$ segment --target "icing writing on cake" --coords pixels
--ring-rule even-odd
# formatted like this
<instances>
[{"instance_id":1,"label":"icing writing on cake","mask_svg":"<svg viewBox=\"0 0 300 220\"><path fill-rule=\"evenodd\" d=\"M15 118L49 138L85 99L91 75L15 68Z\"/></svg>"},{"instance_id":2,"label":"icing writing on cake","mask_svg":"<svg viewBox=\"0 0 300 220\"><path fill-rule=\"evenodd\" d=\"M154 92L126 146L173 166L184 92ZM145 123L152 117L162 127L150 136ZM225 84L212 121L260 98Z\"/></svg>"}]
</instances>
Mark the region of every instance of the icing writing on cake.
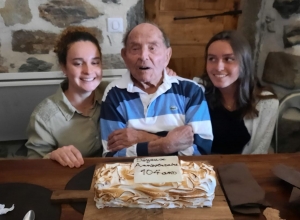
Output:
<instances>
[{"instance_id":1,"label":"icing writing on cake","mask_svg":"<svg viewBox=\"0 0 300 220\"><path fill-rule=\"evenodd\" d=\"M175 175L178 173L175 171L170 171L164 172L160 172L160 170L156 170L154 171L147 169L143 169L140 171L144 174L142 175L151 175L155 174L153 175L157 174L157 175L161 173L163 175Z\"/></svg>"},{"instance_id":2,"label":"icing writing on cake","mask_svg":"<svg viewBox=\"0 0 300 220\"><path fill-rule=\"evenodd\" d=\"M161 158L155 157L157 158L136 158L135 161L138 162L144 162L149 163L153 161L166 161L166 158L162 157Z\"/></svg>"},{"instance_id":3,"label":"icing writing on cake","mask_svg":"<svg viewBox=\"0 0 300 220\"><path fill-rule=\"evenodd\" d=\"M137 183L152 183L169 182L173 182L182 181L182 178L180 170L179 161L177 156L169 156L165 157L155 157L137 158L135 159L133 164L134 168L134 182Z\"/></svg>"}]
</instances>

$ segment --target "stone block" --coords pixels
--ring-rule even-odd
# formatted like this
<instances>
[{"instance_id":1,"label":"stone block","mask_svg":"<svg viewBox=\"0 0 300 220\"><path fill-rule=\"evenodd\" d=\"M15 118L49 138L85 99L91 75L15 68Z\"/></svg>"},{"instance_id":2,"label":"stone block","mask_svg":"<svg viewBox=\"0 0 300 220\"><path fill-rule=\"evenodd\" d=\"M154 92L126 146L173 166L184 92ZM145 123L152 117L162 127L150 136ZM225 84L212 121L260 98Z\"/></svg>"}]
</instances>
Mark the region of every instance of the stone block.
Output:
<instances>
[{"instance_id":1,"label":"stone block","mask_svg":"<svg viewBox=\"0 0 300 220\"><path fill-rule=\"evenodd\" d=\"M8 73L8 67L0 65L0 73Z\"/></svg>"},{"instance_id":2,"label":"stone block","mask_svg":"<svg viewBox=\"0 0 300 220\"><path fill-rule=\"evenodd\" d=\"M48 54L50 50L53 50L55 40L57 36L57 34L40 31L35 31L17 30L19 31L14 31L12 35L12 50L14 51L21 52L25 52L29 54Z\"/></svg>"},{"instance_id":3,"label":"stone block","mask_svg":"<svg viewBox=\"0 0 300 220\"><path fill-rule=\"evenodd\" d=\"M53 65L52 63L49 63L45 61L36 59L35 57L30 57L26 60L26 64L21 65L20 69L19 67L19 72L45 72L50 71Z\"/></svg>"},{"instance_id":4,"label":"stone block","mask_svg":"<svg viewBox=\"0 0 300 220\"><path fill-rule=\"evenodd\" d=\"M100 44L103 43L103 37L102 30L99 29L95 27L90 27L91 32L95 35L98 40Z\"/></svg>"},{"instance_id":5,"label":"stone block","mask_svg":"<svg viewBox=\"0 0 300 220\"><path fill-rule=\"evenodd\" d=\"M122 0L102 0L103 3L110 3L121 4L120 1Z\"/></svg>"},{"instance_id":6,"label":"stone block","mask_svg":"<svg viewBox=\"0 0 300 220\"><path fill-rule=\"evenodd\" d=\"M265 22L266 20L267 28L268 32L273 33L277 32L275 30L275 23L274 25L275 20L274 18L270 16L266 16Z\"/></svg>"},{"instance_id":7,"label":"stone block","mask_svg":"<svg viewBox=\"0 0 300 220\"><path fill-rule=\"evenodd\" d=\"M298 0L275 0L273 4L273 6L279 13L282 17L288 19L291 15L295 13L299 13L300 11L300 1Z\"/></svg>"},{"instance_id":8,"label":"stone block","mask_svg":"<svg viewBox=\"0 0 300 220\"><path fill-rule=\"evenodd\" d=\"M279 86L281 86L287 89L296 89L300 88L300 56L297 56L289 54L282 52L270 52L267 57L265 63L262 79L266 82L275 84Z\"/></svg>"},{"instance_id":9,"label":"stone block","mask_svg":"<svg viewBox=\"0 0 300 220\"><path fill-rule=\"evenodd\" d=\"M288 119L283 118L279 120L278 133L278 152L281 153L289 153L300 152L300 125L299 121L295 121Z\"/></svg>"},{"instance_id":10,"label":"stone block","mask_svg":"<svg viewBox=\"0 0 300 220\"><path fill-rule=\"evenodd\" d=\"M298 22L298 24L289 25L285 25L284 28L283 38L284 46L285 48L294 46L295 45L300 44L300 22Z\"/></svg>"},{"instance_id":11,"label":"stone block","mask_svg":"<svg viewBox=\"0 0 300 220\"><path fill-rule=\"evenodd\" d=\"M48 3L40 5L39 8L40 17L50 22L54 25L61 28L67 27L71 24L81 23L83 20L92 19L96 18L102 15L93 5L84 0L50 0Z\"/></svg>"},{"instance_id":12,"label":"stone block","mask_svg":"<svg viewBox=\"0 0 300 220\"><path fill-rule=\"evenodd\" d=\"M126 66L120 54L104 54L103 57L103 69L122 69L126 68Z\"/></svg>"},{"instance_id":13,"label":"stone block","mask_svg":"<svg viewBox=\"0 0 300 220\"><path fill-rule=\"evenodd\" d=\"M127 13L127 30L129 30L138 24L145 21L144 5L144 1L143 0L139 0L136 5L130 8Z\"/></svg>"},{"instance_id":14,"label":"stone block","mask_svg":"<svg viewBox=\"0 0 300 220\"><path fill-rule=\"evenodd\" d=\"M0 9L0 13L3 19L6 26L12 26L16 24L26 24L30 22L32 18L32 16L31 11L29 7L28 0L6 0L4 8L3 8Z\"/></svg>"},{"instance_id":15,"label":"stone block","mask_svg":"<svg viewBox=\"0 0 300 220\"><path fill-rule=\"evenodd\" d=\"M5 60L1 55L0 58L0 73L8 73L8 67L4 66L3 65L3 64ZM0 49L1 47L1 42L0 44Z\"/></svg>"}]
</instances>

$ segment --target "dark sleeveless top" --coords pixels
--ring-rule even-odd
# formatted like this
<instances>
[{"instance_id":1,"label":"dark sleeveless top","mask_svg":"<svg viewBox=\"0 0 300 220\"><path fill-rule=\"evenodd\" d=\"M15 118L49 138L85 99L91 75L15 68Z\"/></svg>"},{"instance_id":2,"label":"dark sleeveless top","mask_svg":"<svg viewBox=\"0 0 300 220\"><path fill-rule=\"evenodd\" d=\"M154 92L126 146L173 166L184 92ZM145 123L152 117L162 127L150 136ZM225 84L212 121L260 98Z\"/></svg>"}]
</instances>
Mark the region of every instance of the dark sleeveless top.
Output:
<instances>
[{"instance_id":1,"label":"dark sleeveless top","mask_svg":"<svg viewBox=\"0 0 300 220\"><path fill-rule=\"evenodd\" d=\"M213 109L209 108L211 119L213 133L214 137L212 147L212 154L241 154L245 146L250 140L250 135L244 123L244 121L241 115L242 114L241 110L229 111L224 107L223 106L217 107Z\"/></svg>"}]
</instances>

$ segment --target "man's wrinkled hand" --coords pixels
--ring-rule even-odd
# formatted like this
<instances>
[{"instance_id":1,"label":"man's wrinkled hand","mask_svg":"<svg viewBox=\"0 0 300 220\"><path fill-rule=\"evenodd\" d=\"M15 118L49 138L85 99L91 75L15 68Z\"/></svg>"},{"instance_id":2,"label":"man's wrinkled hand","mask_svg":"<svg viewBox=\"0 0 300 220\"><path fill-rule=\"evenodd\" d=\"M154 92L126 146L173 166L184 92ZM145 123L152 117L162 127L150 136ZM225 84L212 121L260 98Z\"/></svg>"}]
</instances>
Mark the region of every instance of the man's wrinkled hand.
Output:
<instances>
[{"instance_id":1,"label":"man's wrinkled hand","mask_svg":"<svg viewBox=\"0 0 300 220\"><path fill-rule=\"evenodd\" d=\"M166 152L164 153L168 154L184 150L193 145L194 139L194 135L192 127L189 125L184 125L186 126L181 126L174 129L168 132L167 136L165 137L167 142L167 147L165 150Z\"/></svg>"},{"instance_id":2,"label":"man's wrinkled hand","mask_svg":"<svg viewBox=\"0 0 300 220\"><path fill-rule=\"evenodd\" d=\"M108 140L108 150L113 152L118 151L124 148L127 148L139 142L139 131L132 128L123 128L125 129L120 129L116 130L109 135Z\"/></svg>"},{"instance_id":3,"label":"man's wrinkled hand","mask_svg":"<svg viewBox=\"0 0 300 220\"><path fill-rule=\"evenodd\" d=\"M58 162L62 165L64 166L68 166L71 168L75 167L79 168L80 166L84 164L84 161L81 153L77 148L72 145L67 145L69 146L64 146L55 150L51 152L50 157L50 159L54 160Z\"/></svg>"}]
</instances>

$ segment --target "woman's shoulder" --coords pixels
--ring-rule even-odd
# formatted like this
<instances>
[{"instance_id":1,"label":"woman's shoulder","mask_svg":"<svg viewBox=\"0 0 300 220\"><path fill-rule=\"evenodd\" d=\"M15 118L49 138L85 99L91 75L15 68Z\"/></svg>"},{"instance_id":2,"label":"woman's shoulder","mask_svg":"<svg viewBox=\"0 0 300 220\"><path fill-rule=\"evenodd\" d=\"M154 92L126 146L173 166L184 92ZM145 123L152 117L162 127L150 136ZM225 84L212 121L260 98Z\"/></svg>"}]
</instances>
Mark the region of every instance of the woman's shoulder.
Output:
<instances>
[{"instance_id":1,"label":"woman's shoulder","mask_svg":"<svg viewBox=\"0 0 300 220\"><path fill-rule=\"evenodd\" d=\"M272 109L277 111L279 104L279 100L273 95L275 94L269 91L263 91L259 94L264 98L259 99L258 104L257 106L261 109L259 110L268 109ZM267 97L270 96L269 98Z\"/></svg>"},{"instance_id":2,"label":"woman's shoulder","mask_svg":"<svg viewBox=\"0 0 300 220\"><path fill-rule=\"evenodd\" d=\"M102 99L106 89L111 82L110 81L106 81L102 80L98 87L97 87L95 91L96 95L96 98L99 103L101 103Z\"/></svg>"},{"instance_id":3,"label":"woman's shoulder","mask_svg":"<svg viewBox=\"0 0 300 220\"><path fill-rule=\"evenodd\" d=\"M60 95L56 93L47 97L38 104L33 111L31 117L40 118L45 121L49 120L51 117L59 112L59 109L57 103L60 99L59 97Z\"/></svg>"},{"instance_id":4,"label":"woman's shoulder","mask_svg":"<svg viewBox=\"0 0 300 220\"><path fill-rule=\"evenodd\" d=\"M261 91L259 95L261 98L258 100L261 102L267 101L270 102L278 103L279 101L275 94L274 93L270 91L264 90L265 91Z\"/></svg>"},{"instance_id":5,"label":"woman's shoulder","mask_svg":"<svg viewBox=\"0 0 300 220\"><path fill-rule=\"evenodd\" d=\"M274 96L275 94L270 91L264 90L265 91L261 91L260 95L263 96ZM274 99L275 99L275 98L274 97Z\"/></svg>"}]
</instances>

